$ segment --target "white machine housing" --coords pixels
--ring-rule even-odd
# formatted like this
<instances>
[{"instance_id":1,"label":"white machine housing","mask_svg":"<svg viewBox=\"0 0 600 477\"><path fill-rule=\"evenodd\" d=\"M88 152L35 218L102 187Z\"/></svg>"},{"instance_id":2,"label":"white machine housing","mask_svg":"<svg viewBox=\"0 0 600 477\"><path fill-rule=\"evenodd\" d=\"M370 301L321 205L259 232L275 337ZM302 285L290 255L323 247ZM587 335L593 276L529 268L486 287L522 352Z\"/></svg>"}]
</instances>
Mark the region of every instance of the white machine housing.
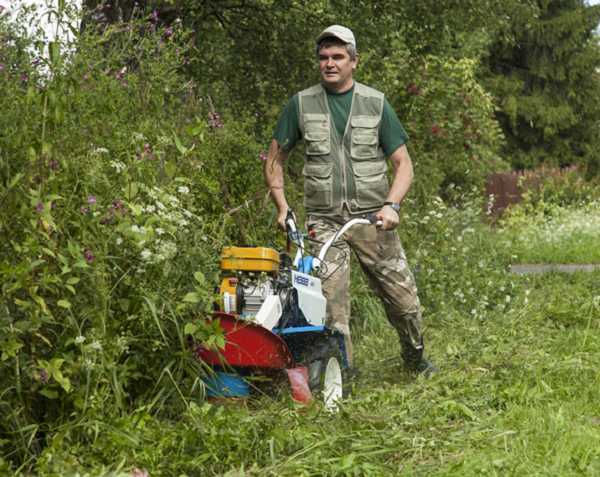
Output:
<instances>
[{"instance_id":1,"label":"white machine housing","mask_svg":"<svg viewBox=\"0 0 600 477\"><path fill-rule=\"evenodd\" d=\"M317 326L322 326L325 324L326 310L326 305L327 301L322 292L321 283L320 279L310 275L296 271L292 271L292 282L293 288L297 291L298 301L298 305L304 316L310 325Z\"/></svg>"}]
</instances>

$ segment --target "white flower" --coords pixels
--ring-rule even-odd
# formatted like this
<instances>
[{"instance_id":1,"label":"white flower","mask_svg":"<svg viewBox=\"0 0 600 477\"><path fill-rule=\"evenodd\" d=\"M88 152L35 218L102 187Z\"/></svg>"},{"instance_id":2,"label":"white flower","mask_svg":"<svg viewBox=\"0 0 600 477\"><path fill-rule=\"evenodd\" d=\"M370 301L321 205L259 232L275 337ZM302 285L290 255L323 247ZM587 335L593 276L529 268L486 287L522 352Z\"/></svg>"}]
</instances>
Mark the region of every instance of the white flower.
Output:
<instances>
[{"instance_id":1,"label":"white flower","mask_svg":"<svg viewBox=\"0 0 600 477\"><path fill-rule=\"evenodd\" d=\"M156 203L156 207L160 210L165 210L166 208L164 204L162 202L158 201Z\"/></svg>"},{"instance_id":2,"label":"white flower","mask_svg":"<svg viewBox=\"0 0 600 477\"><path fill-rule=\"evenodd\" d=\"M80 344L84 342L86 338L84 336L80 335L76 337L74 341L76 344Z\"/></svg>"},{"instance_id":3,"label":"white flower","mask_svg":"<svg viewBox=\"0 0 600 477\"><path fill-rule=\"evenodd\" d=\"M147 205L144 210L148 213L154 213L156 209L157 208L153 205Z\"/></svg>"},{"instance_id":4,"label":"white flower","mask_svg":"<svg viewBox=\"0 0 600 477\"><path fill-rule=\"evenodd\" d=\"M116 244L119 245L121 245L123 243L123 239L120 237L119 236L116 240Z\"/></svg>"},{"instance_id":5,"label":"white flower","mask_svg":"<svg viewBox=\"0 0 600 477\"><path fill-rule=\"evenodd\" d=\"M109 152L110 151L106 148L102 147L97 147L93 152L96 154L108 154Z\"/></svg>"},{"instance_id":6,"label":"white flower","mask_svg":"<svg viewBox=\"0 0 600 477\"><path fill-rule=\"evenodd\" d=\"M159 236L164 234L165 232L165 230L159 227L155 229L156 234L159 235Z\"/></svg>"},{"instance_id":7,"label":"white flower","mask_svg":"<svg viewBox=\"0 0 600 477\"><path fill-rule=\"evenodd\" d=\"M148 249L144 249L143 251L142 249L141 255L140 253L142 259L145 260L149 260L152 255L152 252Z\"/></svg>"},{"instance_id":8,"label":"white flower","mask_svg":"<svg viewBox=\"0 0 600 477\"><path fill-rule=\"evenodd\" d=\"M94 341L89 345L90 349L100 351L102 350L102 344L98 341Z\"/></svg>"},{"instance_id":9,"label":"white flower","mask_svg":"<svg viewBox=\"0 0 600 477\"><path fill-rule=\"evenodd\" d=\"M188 194L190 191L190 189L186 186L179 186L177 190L178 190L179 193L184 194Z\"/></svg>"},{"instance_id":10,"label":"white flower","mask_svg":"<svg viewBox=\"0 0 600 477\"><path fill-rule=\"evenodd\" d=\"M119 161L113 161L110 161L110 166L115 169L118 174L126 168L126 166L123 162Z\"/></svg>"},{"instance_id":11,"label":"white flower","mask_svg":"<svg viewBox=\"0 0 600 477\"><path fill-rule=\"evenodd\" d=\"M183 209L182 212L183 215L189 218L191 218L193 215L189 210L185 209Z\"/></svg>"}]
</instances>

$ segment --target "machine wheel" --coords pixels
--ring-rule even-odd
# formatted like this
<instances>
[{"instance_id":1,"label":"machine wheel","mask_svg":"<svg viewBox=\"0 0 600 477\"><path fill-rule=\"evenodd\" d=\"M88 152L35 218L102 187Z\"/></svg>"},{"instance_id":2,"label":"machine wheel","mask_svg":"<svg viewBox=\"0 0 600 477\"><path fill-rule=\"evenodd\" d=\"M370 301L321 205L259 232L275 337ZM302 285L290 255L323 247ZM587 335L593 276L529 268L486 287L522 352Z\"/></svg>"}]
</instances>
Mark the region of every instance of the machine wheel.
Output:
<instances>
[{"instance_id":1,"label":"machine wheel","mask_svg":"<svg viewBox=\"0 0 600 477\"><path fill-rule=\"evenodd\" d=\"M323 401L328 410L337 411L338 403L343 397L344 392L343 388L342 359L341 352L335 338L329 338L321 343L308 359L309 386L315 398Z\"/></svg>"}]
</instances>

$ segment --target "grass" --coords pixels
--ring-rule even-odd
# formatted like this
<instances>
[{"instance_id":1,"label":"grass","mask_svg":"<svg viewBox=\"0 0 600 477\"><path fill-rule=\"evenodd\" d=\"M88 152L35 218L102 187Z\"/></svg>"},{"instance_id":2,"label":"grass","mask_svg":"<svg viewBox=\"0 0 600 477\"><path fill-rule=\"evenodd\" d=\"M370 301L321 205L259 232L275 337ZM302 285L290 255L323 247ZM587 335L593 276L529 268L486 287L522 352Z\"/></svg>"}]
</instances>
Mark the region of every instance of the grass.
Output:
<instances>
[{"instance_id":1,"label":"grass","mask_svg":"<svg viewBox=\"0 0 600 477\"><path fill-rule=\"evenodd\" d=\"M292 403L284 389L278 398L264 396L243 404L222 406L191 399L182 413L169 420L156 418L143 408L108 425L98 422L85 439L71 429L56 434L37 466L43 475L70 475L69 470L95 469L89 475L118 475L135 467L147 468L152 476L190 475L259 476L366 476L425 475L429 476L530 475L551 476L600 475L600 353L600 272L512 277L511 301L475 316L458 306L439 307L427 317L427 353L442 371L431 379L415 378L403 372L396 338L375 300L367 296L362 307L365 316L356 321L355 357L362 374L353 382L351 396L344 401L338 414L331 414L318 404L306 408Z\"/></svg>"},{"instance_id":2,"label":"grass","mask_svg":"<svg viewBox=\"0 0 600 477\"><path fill-rule=\"evenodd\" d=\"M501 233L510 245L515 256L515 261L522 263L591 263L600 264L600 202L596 201L576 208L572 207L559 208L551 207L549 211L539 210L537 214L517 212L509 218Z\"/></svg>"}]
</instances>

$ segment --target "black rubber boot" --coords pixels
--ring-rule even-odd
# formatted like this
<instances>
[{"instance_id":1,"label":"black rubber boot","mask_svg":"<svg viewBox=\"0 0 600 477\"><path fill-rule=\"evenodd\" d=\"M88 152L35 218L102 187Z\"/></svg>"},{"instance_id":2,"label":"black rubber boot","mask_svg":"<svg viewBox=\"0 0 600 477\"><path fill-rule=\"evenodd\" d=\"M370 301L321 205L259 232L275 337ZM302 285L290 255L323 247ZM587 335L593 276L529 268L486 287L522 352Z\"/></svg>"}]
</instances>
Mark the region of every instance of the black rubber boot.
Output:
<instances>
[{"instance_id":1,"label":"black rubber boot","mask_svg":"<svg viewBox=\"0 0 600 477\"><path fill-rule=\"evenodd\" d=\"M410 344L404 344L402 351L402 358L407 369L411 372L421 374L426 377L429 377L438 372L438 368L430 361L424 357L424 348L421 344L421 347L417 348Z\"/></svg>"}]
</instances>

